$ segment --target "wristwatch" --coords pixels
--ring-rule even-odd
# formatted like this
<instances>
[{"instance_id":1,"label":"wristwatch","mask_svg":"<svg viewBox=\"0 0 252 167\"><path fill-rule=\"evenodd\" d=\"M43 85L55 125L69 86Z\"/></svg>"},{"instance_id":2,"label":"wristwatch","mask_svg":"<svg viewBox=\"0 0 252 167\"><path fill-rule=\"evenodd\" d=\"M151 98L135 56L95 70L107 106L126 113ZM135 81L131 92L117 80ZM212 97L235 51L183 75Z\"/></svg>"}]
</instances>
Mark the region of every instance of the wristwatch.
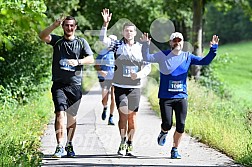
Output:
<instances>
[{"instance_id":1,"label":"wristwatch","mask_svg":"<svg viewBox=\"0 0 252 167\"><path fill-rule=\"evenodd\" d=\"M78 59L77 61L79 66L82 65L81 62L82 61Z\"/></svg>"}]
</instances>

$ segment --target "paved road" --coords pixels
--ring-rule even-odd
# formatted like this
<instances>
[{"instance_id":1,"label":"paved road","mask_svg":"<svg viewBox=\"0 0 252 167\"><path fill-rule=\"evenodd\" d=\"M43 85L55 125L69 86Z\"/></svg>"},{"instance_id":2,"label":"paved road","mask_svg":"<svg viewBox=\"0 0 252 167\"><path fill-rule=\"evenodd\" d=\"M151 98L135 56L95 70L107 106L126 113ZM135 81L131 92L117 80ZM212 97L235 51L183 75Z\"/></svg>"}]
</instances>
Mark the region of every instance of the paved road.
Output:
<instances>
[{"instance_id":1,"label":"paved road","mask_svg":"<svg viewBox=\"0 0 252 167\"><path fill-rule=\"evenodd\" d=\"M116 154L120 141L118 127L107 125L107 120L105 121L101 120L102 105L101 104L101 91L98 85L96 83L89 93L83 96L80 108L78 114L76 135L73 142L75 151L77 155L75 158L66 158L56 159L49 157L54 153L56 144L53 123L53 118L47 128L42 139L42 147L41 149L44 155L43 166L47 167L52 166L67 166L71 167L90 166L240 166L235 164L232 159L217 151L208 147L203 144L198 142L187 134L185 134L179 150L182 156L181 160L170 159L170 150L172 146L172 136L174 129L169 132L167 143L162 147L157 144L156 139L160 131L160 125L161 119L157 117L151 109L150 105L144 96L141 97L140 110L137 117L138 129L134 141L134 150L136 157L121 157ZM118 116L115 110L115 121L118 122Z\"/></svg>"}]
</instances>

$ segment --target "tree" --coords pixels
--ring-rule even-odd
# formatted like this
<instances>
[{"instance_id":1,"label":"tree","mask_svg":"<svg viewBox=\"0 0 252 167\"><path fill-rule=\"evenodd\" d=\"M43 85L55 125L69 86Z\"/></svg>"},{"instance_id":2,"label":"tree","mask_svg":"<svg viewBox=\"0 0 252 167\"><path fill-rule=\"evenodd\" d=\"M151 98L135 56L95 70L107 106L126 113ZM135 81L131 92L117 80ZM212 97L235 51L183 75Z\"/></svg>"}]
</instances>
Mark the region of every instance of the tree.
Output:
<instances>
[{"instance_id":1,"label":"tree","mask_svg":"<svg viewBox=\"0 0 252 167\"><path fill-rule=\"evenodd\" d=\"M233 8L238 6L242 8L246 14L250 15L250 16L252 20L252 12L251 7L252 1L250 0L235 0L237 1L229 0L220 1L216 0L193 0L193 24L192 37L192 41L194 48L194 53L197 55L201 56L202 54L202 48L203 42L202 37L203 21L203 17L206 6L206 5L211 3L217 8L221 11L225 11L223 12L229 11ZM193 66L191 70L192 77L193 75L195 79L199 79L200 73L200 67L198 66Z\"/></svg>"},{"instance_id":2,"label":"tree","mask_svg":"<svg viewBox=\"0 0 252 167\"><path fill-rule=\"evenodd\" d=\"M215 5L218 9L224 11L228 11L234 7L236 6L240 6L251 18L252 20L252 11L251 7L252 1L250 0L235 0L237 1L229 0L220 1L216 0L193 0L191 3L193 14L193 19L192 38L192 42L194 49L194 54L197 55L201 56L202 54L203 42L202 38L203 34L203 18L205 9L207 4L211 3ZM196 79L199 79L200 73L200 67L198 66L192 66L191 72L192 76Z\"/></svg>"},{"instance_id":3,"label":"tree","mask_svg":"<svg viewBox=\"0 0 252 167\"><path fill-rule=\"evenodd\" d=\"M194 49L193 53L194 53L195 55L202 56L202 50L203 50L202 46L203 20L203 13L204 5L205 5L203 0L193 0L193 20L192 37L192 42ZM191 75L194 76L195 79L198 80L200 76L200 73L201 67L197 65L195 65L191 67Z\"/></svg>"},{"instance_id":4,"label":"tree","mask_svg":"<svg viewBox=\"0 0 252 167\"><path fill-rule=\"evenodd\" d=\"M19 29L22 33L33 31L37 31L39 27L44 23L41 21L44 16L43 12L45 11L46 7L43 2L42 0L40 2L39 0L35 1L22 1L0 0L0 18L1 16L0 25L0 48L4 47L4 49L10 49L12 45L11 40L15 38L15 36L9 36L9 28L13 29L15 26L15 29ZM21 33L18 35L22 35Z\"/></svg>"},{"instance_id":5,"label":"tree","mask_svg":"<svg viewBox=\"0 0 252 167\"><path fill-rule=\"evenodd\" d=\"M40 91L39 85L48 74L48 64L46 52L38 39L38 35L37 34L39 29L43 24L44 12L46 8L42 0L32 1L19 1L5 0L4 2L0 0L0 18L1 16L0 25L0 74L0 103L15 102L22 102L26 101L28 96L37 91Z\"/></svg>"}]
</instances>

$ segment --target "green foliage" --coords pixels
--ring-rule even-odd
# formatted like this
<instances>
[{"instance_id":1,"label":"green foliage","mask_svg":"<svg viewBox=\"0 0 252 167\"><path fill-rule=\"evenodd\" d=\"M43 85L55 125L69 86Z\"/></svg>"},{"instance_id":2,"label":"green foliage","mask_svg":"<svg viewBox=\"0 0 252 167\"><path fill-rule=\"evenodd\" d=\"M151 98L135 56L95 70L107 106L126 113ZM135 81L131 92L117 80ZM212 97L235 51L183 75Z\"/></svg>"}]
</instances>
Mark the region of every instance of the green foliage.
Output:
<instances>
[{"instance_id":1,"label":"green foliage","mask_svg":"<svg viewBox=\"0 0 252 167\"><path fill-rule=\"evenodd\" d=\"M242 9L245 15L250 17L250 20L252 20L252 0L225 0L221 1L215 0L208 0L206 1L210 1L214 2L212 3L216 8L216 9L225 13L229 12L231 10L235 7L235 8L239 8Z\"/></svg>"},{"instance_id":2,"label":"green foliage","mask_svg":"<svg viewBox=\"0 0 252 167\"><path fill-rule=\"evenodd\" d=\"M1 66L0 67L0 75L1 79L0 84L4 88L0 92L1 96L0 97L0 102L6 101L6 97L10 101L27 102L29 96L34 92L41 91L43 88L38 90L38 85L44 82L49 80L49 75L50 75L49 71L51 56L44 53L47 53L43 49L42 43L33 39L36 33L30 33L22 39L17 38L11 42L15 43L14 44L11 51L2 50L1 54L5 61L0 62ZM13 33L19 34L14 29Z\"/></svg>"},{"instance_id":3,"label":"green foliage","mask_svg":"<svg viewBox=\"0 0 252 167\"><path fill-rule=\"evenodd\" d=\"M219 75L216 69L220 68L223 70L227 64L232 62L233 61L231 56L228 54L220 54L218 53L214 60L210 65L202 67L202 74L199 80L199 81L201 84L209 89L214 91L220 97L225 98L229 98L231 97L230 90L228 90L227 86L219 77Z\"/></svg>"},{"instance_id":4,"label":"green foliage","mask_svg":"<svg viewBox=\"0 0 252 167\"><path fill-rule=\"evenodd\" d=\"M205 17L206 22L204 26L205 30L205 39L211 39L211 38L213 34L217 34L220 38L220 40L221 44L228 43L230 43L245 40L252 39L252 34L251 30L252 22L249 21L249 16L246 16L243 11L238 5L230 10L224 13L215 8L212 4L207 7L207 12Z\"/></svg>"},{"instance_id":5,"label":"green foliage","mask_svg":"<svg viewBox=\"0 0 252 167\"><path fill-rule=\"evenodd\" d=\"M53 112L48 111L53 111L52 107L52 103L50 91L42 94L38 94L28 105L10 108L11 109L5 109L0 111L0 147L0 162L1 166L39 166L42 156L40 150L40 137L42 134L45 126L51 117ZM47 88L49 87L47 84Z\"/></svg>"},{"instance_id":6,"label":"green foliage","mask_svg":"<svg viewBox=\"0 0 252 167\"><path fill-rule=\"evenodd\" d=\"M64 1L50 0L45 0L45 4L47 8L45 13L47 17L45 21L46 22L51 24L54 21L59 18L60 18L61 15L68 16L68 15L75 16L77 15L75 14L79 8L79 0ZM78 25L80 25L79 23Z\"/></svg>"},{"instance_id":7,"label":"green foliage","mask_svg":"<svg viewBox=\"0 0 252 167\"><path fill-rule=\"evenodd\" d=\"M0 102L1 106L0 110L6 107L11 107L18 102L27 102L29 96L38 91L44 90L42 83L48 80L49 72L49 57L48 53L41 44L43 44L38 39L37 31L45 23L41 21L44 16L43 11L46 9L43 1L5 1L4 3L0 3L0 15L2 19L0 21L0 77L1 77L0 84Z\"/></svg>"},{"instance_id":8,"label":"green foliage","mask_svg":"<svg viewBox=\"0 0 252 167\"><path fill-rule=\"evenodd\" d=\"M190 81L188 85L189 95L189 112L187 120L187 129L191 134L193 136L198 136L201 141L224 152L228 155L234 158L237 162L248 165L247 163L242 160L245 157L250 157L250 161L252 160L251 147L252 136L250 131L252 127L248 120L246 116L252 109L237 101L234 99L223 99L217 96L212 92L198 85L197 83Z\"/></svg>"},{"instance_id":9,"label":"green foliage","mask_svg":"<svg viewBox=\"0 0 252 167\"><path fill-rule=\"evenodd\" d=\"M137 27L143 31L148 31L148 29L152 21L157 18L164 16L162 12L162 8L163 6L162 1L148 0L142 1L144 0L134 1L127 1L121 0L117 1L113 0L109 1L101 0L103 1L95 1L91 0L87 0L85 1L81 1L80 4L81 8L84 12L85 14L84 15L91 25L93 30L97 29L99 31L103 23L103 18L102 20L101 12L103 8L108 8L111 10L109 11L113 13L112 19L110 23L111 27L113 25L120 19L126 18L133 22ZM92 10L95 9L97 10Z\"/></svg>"},{"instance_id":10,"label":"green foliage","mask_svg":"<svg viewBox=\"0 0 252 167\"><path fill-rule=\"evenodd\" d=\"M8 33L11 29L15 28L17 30L21 32L27 32L33 30L38 30L38 28L44 23L40 21L44 16L43 12L46 8L42 0L40 1L15 1L5 0L4 2L1 0L0 3L0 18L1 16L0 25L0 49L4 43L6 48L10 49L12 45L13 45L11 40L15 38L20 38L20 36L12 35L11 37Z\"/></svg>"},{"instance_id":11,"label":"green foliage","mask_svg":"<svg viewBox=\"0 0 252 167\"><path fill-rule=\"evenodd\" d=\"M252 59L251 55L252 43L248 41L249 42L242 42L234 44L221 45L218 50L218 54L216 58L222 57L226 57L227 61L227 63L216 61L215 61L211 64L215 66L214 70L217 75L215 76L217 77L226 85L228 85L229 91L232 95L235 98L240 101L243 101L244 103L251 104L252 97L251 95L252 89L251 85L252 83L251 79L252 75L252 67L251 65Z\"/></svg>"}]
</instances>

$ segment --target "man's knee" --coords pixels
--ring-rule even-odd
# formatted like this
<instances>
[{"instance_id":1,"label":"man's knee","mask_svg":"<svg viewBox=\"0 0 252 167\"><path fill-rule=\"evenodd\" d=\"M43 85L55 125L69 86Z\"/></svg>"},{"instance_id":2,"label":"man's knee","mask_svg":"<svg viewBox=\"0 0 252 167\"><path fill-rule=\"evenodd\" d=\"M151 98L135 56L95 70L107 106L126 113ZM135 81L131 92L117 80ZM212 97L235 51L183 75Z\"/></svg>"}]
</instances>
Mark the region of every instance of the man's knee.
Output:
<instances>
[{"instance_id":1,"label":"man's knee","mask_svg":"<svg viewBox=\"0 0 252 167\"><path fill-rule=\"evenodd\" d=\"M184 133L185 124L177 124L176 127L176 131L180 133Z\"/></svg>"},{"instance_id":2,"label":"man's knee","mask_svg":"<svg viewBox=\"0 0 252 167\"><path fill-rule=\"evenodd\" d=\"M164 124L163 122L161 126L164 131L169 131L171 128L172 126L173 125L167 122L164 122Z\"/></svg>"}]
</instances>

